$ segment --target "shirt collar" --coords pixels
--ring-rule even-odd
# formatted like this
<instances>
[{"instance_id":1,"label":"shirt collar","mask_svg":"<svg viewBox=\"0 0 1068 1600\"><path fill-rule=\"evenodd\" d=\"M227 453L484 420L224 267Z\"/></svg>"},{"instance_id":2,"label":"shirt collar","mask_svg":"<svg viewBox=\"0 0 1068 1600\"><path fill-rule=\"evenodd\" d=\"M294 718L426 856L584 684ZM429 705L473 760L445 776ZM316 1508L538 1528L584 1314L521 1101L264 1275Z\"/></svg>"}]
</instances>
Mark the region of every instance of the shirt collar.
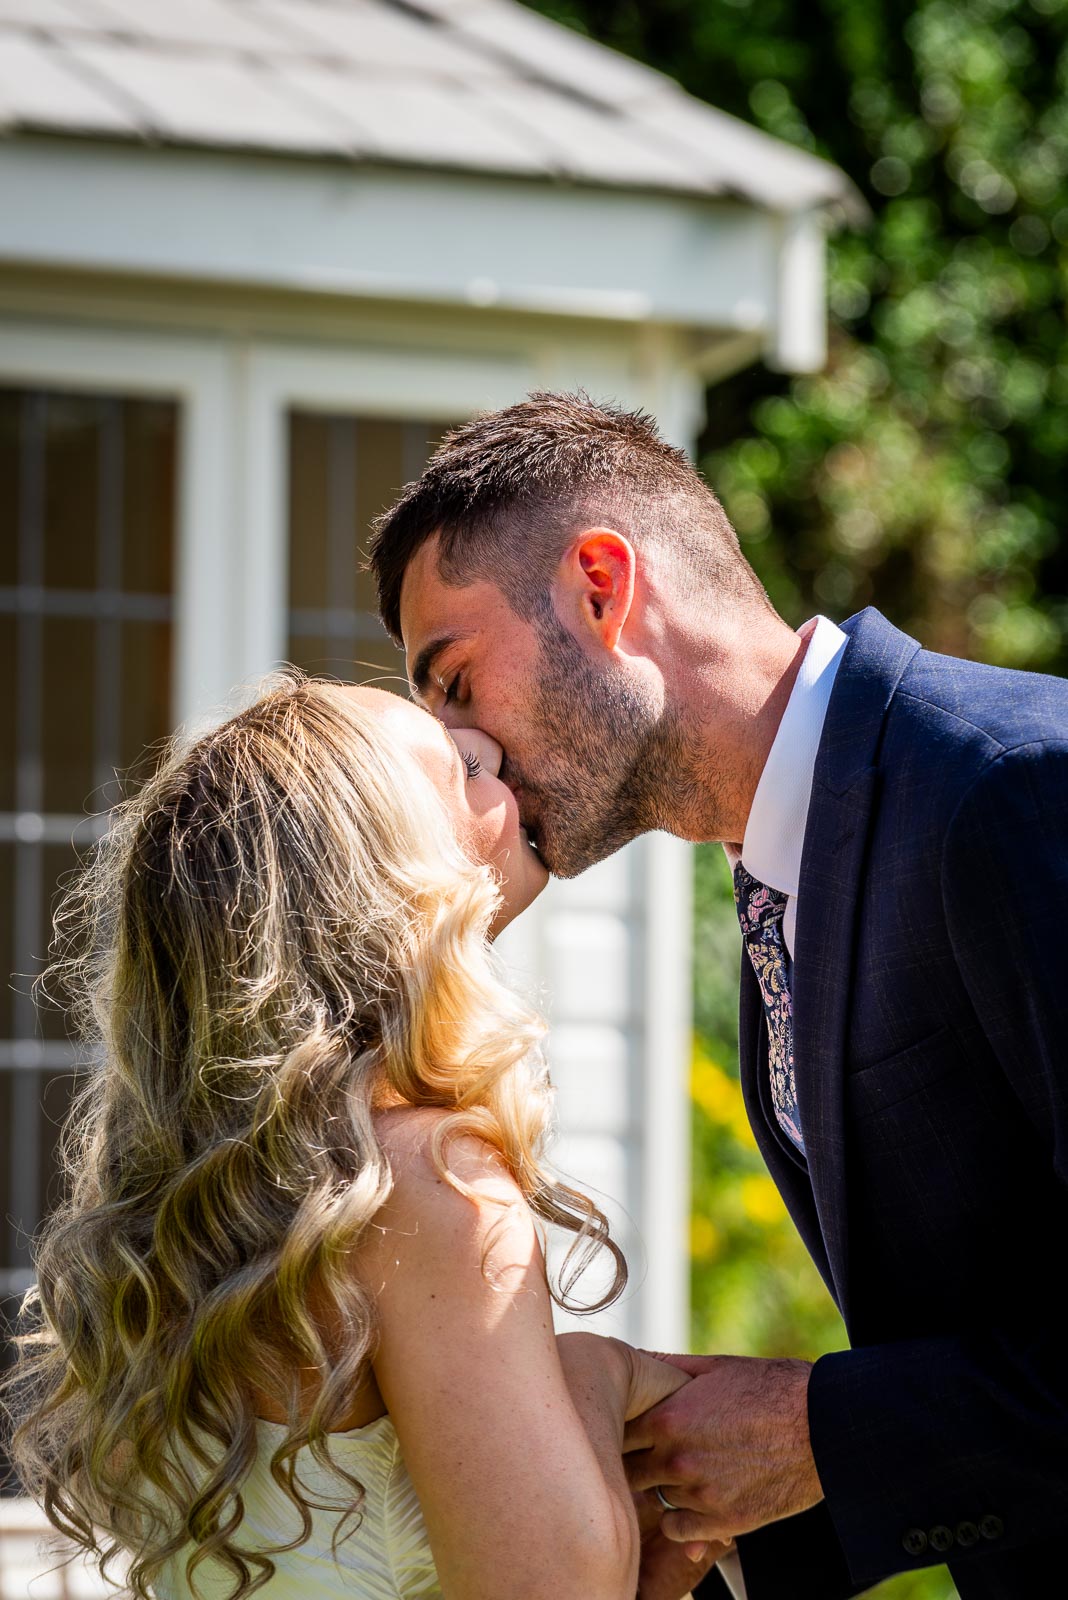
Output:
<instances>
[{"instance_id":1,"label":"shirt collar","mask_svg":"<svg viewBox=\"0 0 1068 1600\"><path fill-rule=\"evenodd\" d=\"M814 767L833 684L849 636L825 617L819 616L797 631L808 641L791 694L755 792L740 855L746 870L759 881L792 897L797 894Z\"/></svg>"}]
</instances>

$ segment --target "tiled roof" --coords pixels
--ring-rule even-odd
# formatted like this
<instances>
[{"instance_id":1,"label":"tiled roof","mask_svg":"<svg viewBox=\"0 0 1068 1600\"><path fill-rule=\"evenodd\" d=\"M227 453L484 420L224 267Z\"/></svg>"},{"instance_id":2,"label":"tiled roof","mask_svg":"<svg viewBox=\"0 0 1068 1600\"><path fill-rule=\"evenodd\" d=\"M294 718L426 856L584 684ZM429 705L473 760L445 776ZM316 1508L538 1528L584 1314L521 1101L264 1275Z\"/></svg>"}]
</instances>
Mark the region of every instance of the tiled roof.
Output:
<instances>
[{"instance_id":1,"label":"tiled roof","mask_svg":"<svg viewBox=\"0 0 1068 1600\"><path fill-rule=\"evenodd\" d=\"M841 171L687 95L672 80L508 0L0 0L0 131L36 131L434 167L705 195L735 195L782 212L841 202L851 207L856 199Z\"/></svg>"}]
</instances>

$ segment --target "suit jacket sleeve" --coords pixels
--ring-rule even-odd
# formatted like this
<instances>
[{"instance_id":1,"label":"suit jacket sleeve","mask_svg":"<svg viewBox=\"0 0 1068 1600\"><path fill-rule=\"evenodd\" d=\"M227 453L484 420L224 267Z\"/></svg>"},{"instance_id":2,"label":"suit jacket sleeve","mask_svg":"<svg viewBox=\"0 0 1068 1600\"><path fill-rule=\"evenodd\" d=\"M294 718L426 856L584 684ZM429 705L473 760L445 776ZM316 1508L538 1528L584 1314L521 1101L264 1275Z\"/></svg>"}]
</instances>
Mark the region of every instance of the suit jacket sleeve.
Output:
<instances>
[{"instance_id":1,"label":"suit jacket sleeve","mask_svg":"<svg viewBox=\"0 0 1068 1600\"><path fill-rule=\"evenodd\" d=\"M951 1336L866 1347L822 1358L814 1368L809 1391L809 1418L815 1459L828 1507L854 1578L869 1583L892 1572L946 1560L945 1533L952 1535L951 1559L981 1560L984 1552L1020 1548L1053 1537L1068 1525L1068 1327L1050 1295L1044 1316L1019 1315L998 1299L997 1261L990 1262L990 1318L984 1327L962 1327ZM964 987L994 1056L1035 1129L1035 1159L1049 1162L1057 1180L1068 1183L1068 741L1045 741L1000 753L974 778L946 830L941 889L950 941ZM1058 1255L1064 1241L1050 1241Z\"/></svg>"}]
</instances>

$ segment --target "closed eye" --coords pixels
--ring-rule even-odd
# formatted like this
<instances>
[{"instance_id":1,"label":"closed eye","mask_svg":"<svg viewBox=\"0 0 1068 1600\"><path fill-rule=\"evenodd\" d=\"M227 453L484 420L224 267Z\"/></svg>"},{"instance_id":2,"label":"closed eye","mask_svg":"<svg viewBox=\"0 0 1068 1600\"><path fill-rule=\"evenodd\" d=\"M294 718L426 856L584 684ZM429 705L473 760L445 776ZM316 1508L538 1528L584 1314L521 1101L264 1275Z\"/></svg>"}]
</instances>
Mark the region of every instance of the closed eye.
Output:
<instances>
[{"instance_id":1,"label":"closed eye","mask_svg":"<svg viewBox=\"0 0 1068 1600\"><path fill-rule=\"evenodd\" d=\"M460 752L467 772L468 778L473 779L480 775L482 771L482 764L478 757L472 753L468 752Z\"/></svg>"}]
</instances>

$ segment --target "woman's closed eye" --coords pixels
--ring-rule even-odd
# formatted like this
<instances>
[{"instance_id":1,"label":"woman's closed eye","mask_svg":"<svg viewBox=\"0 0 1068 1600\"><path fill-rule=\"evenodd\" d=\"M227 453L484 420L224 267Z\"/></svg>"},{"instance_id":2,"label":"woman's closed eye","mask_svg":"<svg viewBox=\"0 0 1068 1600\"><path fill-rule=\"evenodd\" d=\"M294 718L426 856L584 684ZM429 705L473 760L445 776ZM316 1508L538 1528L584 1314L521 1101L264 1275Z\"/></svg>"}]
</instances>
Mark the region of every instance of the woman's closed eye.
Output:
<instances>
[{"instance_id":1,"label":"woman's closed eye","mask_svg":"<svg viewBox=\"0 0 1068 1600\"><path fill-rule=\"evenodd\" d=\"M470 752L461 751L461 756L467 771L467 775L469 779L477 778L482 771L482 765L480 760L477 756Z\"/></svg>"}]
</instances>

